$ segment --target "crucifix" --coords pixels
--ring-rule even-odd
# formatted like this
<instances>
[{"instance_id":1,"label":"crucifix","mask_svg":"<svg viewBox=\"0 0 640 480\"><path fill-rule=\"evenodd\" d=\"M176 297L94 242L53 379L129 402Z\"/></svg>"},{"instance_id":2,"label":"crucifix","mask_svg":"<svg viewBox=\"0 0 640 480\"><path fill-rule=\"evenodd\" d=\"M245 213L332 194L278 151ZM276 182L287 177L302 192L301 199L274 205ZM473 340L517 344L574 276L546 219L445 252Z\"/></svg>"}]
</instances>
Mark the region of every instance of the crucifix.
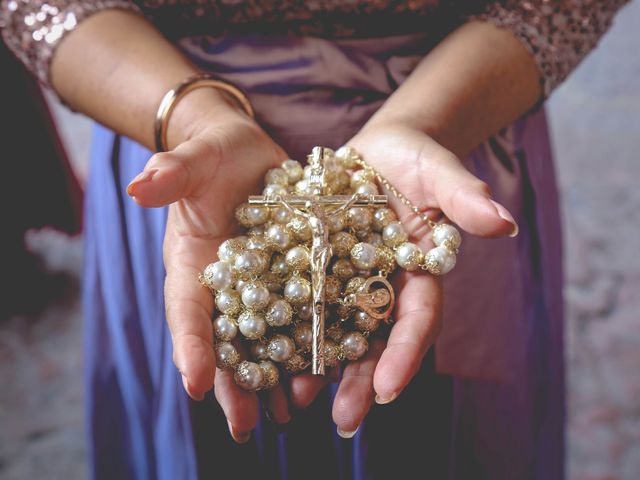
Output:
<instances>
[{"instance_id":1,"label":"crucifix","mask_svg":"<svg viewBox=\"0 0 640 480\"><path fill-rule=\"evenodd\" d=\"M329 240L328 220L335 215L339 215L352 207L387 206L387 195L366 195L357 193L352 195L330 195L327 190L325 163L333 154L331 150L320 147L314 147L308 161L311 168L308 187L309 195L289 195L255 196L249 197L249 204L270 207L282 206L292 213L303 217L308 221L312 232L311 255L310 254L312 294L312 333L312 374L317 375L324 375L325 371L324 357L325 317L325 293L326 271L332 255L332 249Z\"/></svg>"}]
</instances>

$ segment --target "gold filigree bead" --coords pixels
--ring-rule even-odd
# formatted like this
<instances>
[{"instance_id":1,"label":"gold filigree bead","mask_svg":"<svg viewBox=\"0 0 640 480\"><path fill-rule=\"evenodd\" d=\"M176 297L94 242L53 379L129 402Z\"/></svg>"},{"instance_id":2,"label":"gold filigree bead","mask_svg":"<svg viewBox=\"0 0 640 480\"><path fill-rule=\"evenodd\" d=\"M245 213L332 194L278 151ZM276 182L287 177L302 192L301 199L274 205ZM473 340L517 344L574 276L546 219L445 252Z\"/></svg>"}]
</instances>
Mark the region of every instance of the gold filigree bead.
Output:
<instances>
[{"instance_id":1,"label":"gold filigree bead","mask_svg":"<svg viewBox=\"0 0 640 480\"><path fill-rule=\"evenodd\" d=\"M338 365L339 361L340 349L338 345L334 340L327 338L324 343L324 351L323 349L324 356L324 360L325 366L330 368Z\"/></svg>"},{"instance_id":2,"label":"gold filigree bead","mask_svg":"<svg viewBox=\"0 0 640 480\"><path fill-rule=\"evenodd\" d=\"M338 302L342 295L342 283L337 277L332 275L328 275L325 279L325 299L327 303L333 304Z\"/></svg>"},{"instance_id":3,"label":"gold filigree bead","mask_svg":"<svg viewBox=\"0 0 640 480\"><path fill-rule=\"evenodd\" d=\"M235 212L236 218L241 225L247 227L253 227L265 223L269 217L269 212L267 208L259 206L252 206L246 203L244 203L237 208Z\"/></svg>"},{"instance_id":4,"label":"gold filigree bead","mask_svg":"<svg viewBox=\"0 0 640 480\"><path fill-rule=\"evenodd\" d=\"M365 207L353 207L348 210L346 215L347 221L347 225L356 231L363 231L369 229L371 225L373 218L373 214L371 208Z\"/></svg>"},{"instance_id":5,"label":"gold filigree bead","mask_svg":"<svg viewBox=\"0 0 640 480\"><path fill-rule=\"evenodd\" d=\"M281 164L281 168L287 173L289 184L294 184L303 178L303 168L301 164L297 160L288 159Z\"/></svg>"},{"instance_id":6,"label":"gold filigree bead","mask_svg":"<svg viewBox=\"0 0 640 480\"><path fill-rule=\"evenodd\" d=\"M357 166L357 163L360 158L360 156L356 150L352 147L344 146L335 151L335 156L341 166L346 169L352 169Z\"/></svg>"},{"instance_id":7,"label":"gold filigree bead","mask_svg":"<svg viewBox=\"0 0 640 480\"><path fill-rule=\"evenodd\" d=\"M353 235L347 232L342 231L334 234L330 237L330 241L332 248L333 254L344 258L349 256L352 249L358 242L358 239Z\"/></svg>"},{"instance_id":8,"label":"gold filigree bead","mask_svg":"<svg viewBox=\"0 0 640 480\"><path fill-rule=\"evenodd\" d=\"M345 332L340 323L335 323L328 327L325 331L326 337L331 340L335 342L339 342Z\"/></svg>"},{"instance_id":9,"label":"gold filigree bead","mask_svg":"<svg viewBox=\"0 0 640 480\"><path fill-rule=\"evenodd\" d=\"M350 182L351 188L355 190L359 185L367 183L371 183L375 182L375 176L372 170L368 169L362 169L354 172L351 177Z\"/></svg>"},{"instance_id":10,"label":"gold filigree bead","mask_svg":"<svg viewBox=\"0 0 640 480\"><path fill-rule=\"evenodd\" d=\"M221 369L233 369L239 364L240 360L240 354L232 344L227 342L222 342L215 345L216 362L216 366Z\"/></svg>"},{"instance_id":11,"label":"gold filigree bead","mask_svg":"<svg viewBox=\"0 0 640 480\"><path fill-rule=\"evenodd\" d=\"M353 306L345 304L339 304L336 309L336 313L341 320L347 320L353 313L355 309Z\"/></svg>"},{"instance_id":12,"label":"gold filigree bead","mask_svg":"<svg viewBox=\"0 0 640 480\"><path fill-rule=\"evenodd\" d=\"M306 242L310 240L312 236L312 231L310 226L307 220L299 216L295 216L297 217L292 218L287 225L287 227L293 234L295 239L299 241Z\"/></svg>"},{"instance_id":13,"label":"gold filigree bead","mask_svg":"<svg viewBox=\"0 0 640 480\"><path fill-rule=\"evenodd\" d=\"M262 371L263 375L263 379L259 389L268 390L274 388L279 382L279 371L277 367L273 362L269 361L263 361L259 363L259 366Z\"/></svg>"},{"instance_id":14,"label":"gold filigree bead","mask_svg":"<svg viewBox=\"0 0 640 480\"><path fill-rule=\"evenodd\" d=\"M288 360L283 363L284 369L291 374L296 374L301 372L307 368L310 363L303 355L299 353L294 353Z\"/></svg>"},{"instance_id":15,"label":"gold filigree bead","mask_svg":"<svg viewBox=\"0 0 640 480\"><path fill-rule=\"evenodd\" d=\"M363 288L366 282L366 279L362 277L354 277L348 281L345 290L345 295L355 294Z\"/></svg>"},{"instance_id":16,"label":"gold filigree bead","mask_svg":"<svg viewBox=\"0 0 640 480\"><path fill-rule=\"evenodd\" d=\"M266 287L271 293L277 293L281 292L284 285L283 279L278 275L274 273L270 272L264 272L260 278L260 279Z\"/></svg>"},{"instance_id":17,"label":"gold filigree bead","mask_svg":"<svg viewBox=\"0 0 640 480\"><path fill-rule=\"evenodd\" d=\"M269 170L265 176L264 182L266 185L275 184L281 185L285 187L289 185L289 177L286 171L282 168L274 168Z\"/></svg>"},{"instance_id":18,"label":"gold filigree bead","mask_svg":"<svg viewBox=\"0 0 640 480\"><path fill-rule=\"evenodd\" d=\"M353 265L349 259L345 258L341 258L336 261L333 265L331 270L334 275L343 281L347 281L355 276L355 269Z\"/></svg>"},{"instance_id":19,"label":"gold filigree bead","mask_svg":"<svg viewBox=\"0 0 640 480\"><path fill-rule=\"evenodd\" d=\"M395 252L389 247L385 245L376 246L375 259L376 268L387 273L393 272L397 268L396 256Z\"/></svg>"},{"instance_id":20,"label":"gold filigree bead","mask_svg":"<svg viewBox=\"0 0 640 480\"><path fill-rule=\"evenodd\" d=\"M293 328L292 333L292 337L294 341L296 346L300 349L305 350L309 350L311 347L313 335L312 332L312 326L311 322L298 322Z\"/></svg>"}]
</instances>

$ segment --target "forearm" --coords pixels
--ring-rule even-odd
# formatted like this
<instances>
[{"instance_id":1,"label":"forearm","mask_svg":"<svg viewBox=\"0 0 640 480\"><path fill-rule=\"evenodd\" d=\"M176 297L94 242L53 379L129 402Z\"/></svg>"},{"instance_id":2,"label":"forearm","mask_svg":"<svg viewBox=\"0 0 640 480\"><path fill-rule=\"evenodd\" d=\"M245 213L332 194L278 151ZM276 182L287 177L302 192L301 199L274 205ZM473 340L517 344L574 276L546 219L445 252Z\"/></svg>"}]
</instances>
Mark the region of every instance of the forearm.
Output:
<instances>
[{"instance_id":1,"label":"forearm","mask_svg":"<svg viewBox=\"0 0 640 480\"><path fill-rule=\"evenodd\" d=\"M177 83L196 73L197 69L142 16L121 10L107 10L91 16L61 42L52 60L50 75L53 88L72 108L129 137L150 148L154 147L153 123L158 106L164 94ZM190 136L199 119L217 110L229 108L227 101L220 93L212 89L203 89L192 92L179 103L171 118L168 130L168 144L174 146Z\"/></svg>"},{"instance_id":2,"label":"forearm","mask_svg":"<svg viewBox=\"0 0 640 480\"><path fill-rule=\"evenodd\" d=\"M535 105L541 94L538 69L532 57L514 35L487 23L471 22L464 25L450 35L425 57L406 81L389 99L371 120L371 124L386 123L401 123L412 126L427 133L442 145L460 156L466 153L503 127L509 124Z\"/></svg>"}]
</instances>

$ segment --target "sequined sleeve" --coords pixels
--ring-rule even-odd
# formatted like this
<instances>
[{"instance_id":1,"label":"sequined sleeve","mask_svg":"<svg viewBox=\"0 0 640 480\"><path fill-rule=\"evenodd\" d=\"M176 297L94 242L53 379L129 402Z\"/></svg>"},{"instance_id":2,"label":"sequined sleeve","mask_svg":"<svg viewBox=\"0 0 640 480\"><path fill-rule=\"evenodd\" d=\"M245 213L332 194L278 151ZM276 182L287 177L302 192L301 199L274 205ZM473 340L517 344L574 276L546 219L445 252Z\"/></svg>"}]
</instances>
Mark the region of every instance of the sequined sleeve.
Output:
<instances>
[{"instance_id":1,"label":"sequined sleeve","mask_svg":"<svg viewBox=\"0 0 640 480\"><path fill-rule=\"evenodd\" d=\"M524 44L534 58L540 70L544 96L547 97L571 72L596 45L601 36L609 29L615 13L630 0L537 0L521 1L508 0L490 2L481 13L470 18L487 21L513 32Z\"/></svg>"},{"instance_id":2,"label":"sequined sleeve","mask_svg":"<svg viewBox=\"0 0 640 480\"><path fill-rule=\"evenodd\" d=\"M0 26L4 42L27 67L44 83L48 85L49 65L55 49L61 40L81 22L93 14L106 9L115 8L130 10L139 12L138 7L130 0L97 0L91 1L57 0L0 0Z\"/></svg>"}]
</instances>

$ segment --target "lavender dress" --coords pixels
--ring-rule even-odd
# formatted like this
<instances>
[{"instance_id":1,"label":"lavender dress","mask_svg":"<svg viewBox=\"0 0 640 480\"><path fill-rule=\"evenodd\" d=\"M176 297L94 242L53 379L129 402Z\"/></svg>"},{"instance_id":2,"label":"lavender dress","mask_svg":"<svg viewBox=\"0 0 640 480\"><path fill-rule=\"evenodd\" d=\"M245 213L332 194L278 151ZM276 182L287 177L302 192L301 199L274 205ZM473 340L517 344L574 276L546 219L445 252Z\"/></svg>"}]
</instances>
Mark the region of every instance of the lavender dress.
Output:
<instances>
[{"instance_id":1,"label":"lavender dress","mask_svg":"<svg viewBox=\"0 0 640 480\"><path fill-rule=\"evenodd\" d=\"M223 415L211 394L198 404L187 399L171 357L171 340L164 318L162 248L167 209L141 209L125 193L126 184L143 168L152 152L102 127L96 128L86 206L86 258L85 281L87 420L93 478L123 479L268 478L384 479L393 478L554 480L563 478L564 371L562 346L561 245L557 195L544 111L539 108L484 143L464 159L468 169L491 186L497 200L512 212L521 229L517 239L483 240L466 235L457 270L446 277L445 329L407 390L392 404L374 408L352 441L338 438L330 417L331 391L324 392L309 409L296 413L286 433L278 432L263 416L249 444L238 447L230 440ZM303 158L314 144L336 147L349 139L407 76L418 61L461 19L436 8L438 2L370 2L363 12L348 11L328 22L310 14L301 2L271 2L270 16L289 11L283 24L300 15L297 34L272 32L255 33L231 32L215 37L191 33L176 42L201 69L218 73L247 91L263 127L295 158ZM546 94L561 80L597 40L621 2L569 2L572 8L546 11L547 2L487 3L476 17L512 30L530 48L540 66ZM3 2L3 32L8 45L44 79L55 40L41 47L33 32L54 17L82 19L97 10L114 6L139 10L131 1L80 2L61 0L47 4L61 7L35 19L37 26L25 18L43 6L14 1ZM257 5L268 2L171 2L164 11L161 2L141 2L144 11L163 26L178 11L225 16L249 29ZM411 34L391 32L380 38L358 39L349 14L371 19L379 27L385 13L398 14L423 5L420 15L441 27ZM337 31L329 39L317 35L325 23ZM561 32L551 27L563 19L571 27ZM30 33L18 42L6 32ZM354 2L336 2L338 12ZM222 5L215 13L202 5Z\"/></svg>"}]
</instances>

